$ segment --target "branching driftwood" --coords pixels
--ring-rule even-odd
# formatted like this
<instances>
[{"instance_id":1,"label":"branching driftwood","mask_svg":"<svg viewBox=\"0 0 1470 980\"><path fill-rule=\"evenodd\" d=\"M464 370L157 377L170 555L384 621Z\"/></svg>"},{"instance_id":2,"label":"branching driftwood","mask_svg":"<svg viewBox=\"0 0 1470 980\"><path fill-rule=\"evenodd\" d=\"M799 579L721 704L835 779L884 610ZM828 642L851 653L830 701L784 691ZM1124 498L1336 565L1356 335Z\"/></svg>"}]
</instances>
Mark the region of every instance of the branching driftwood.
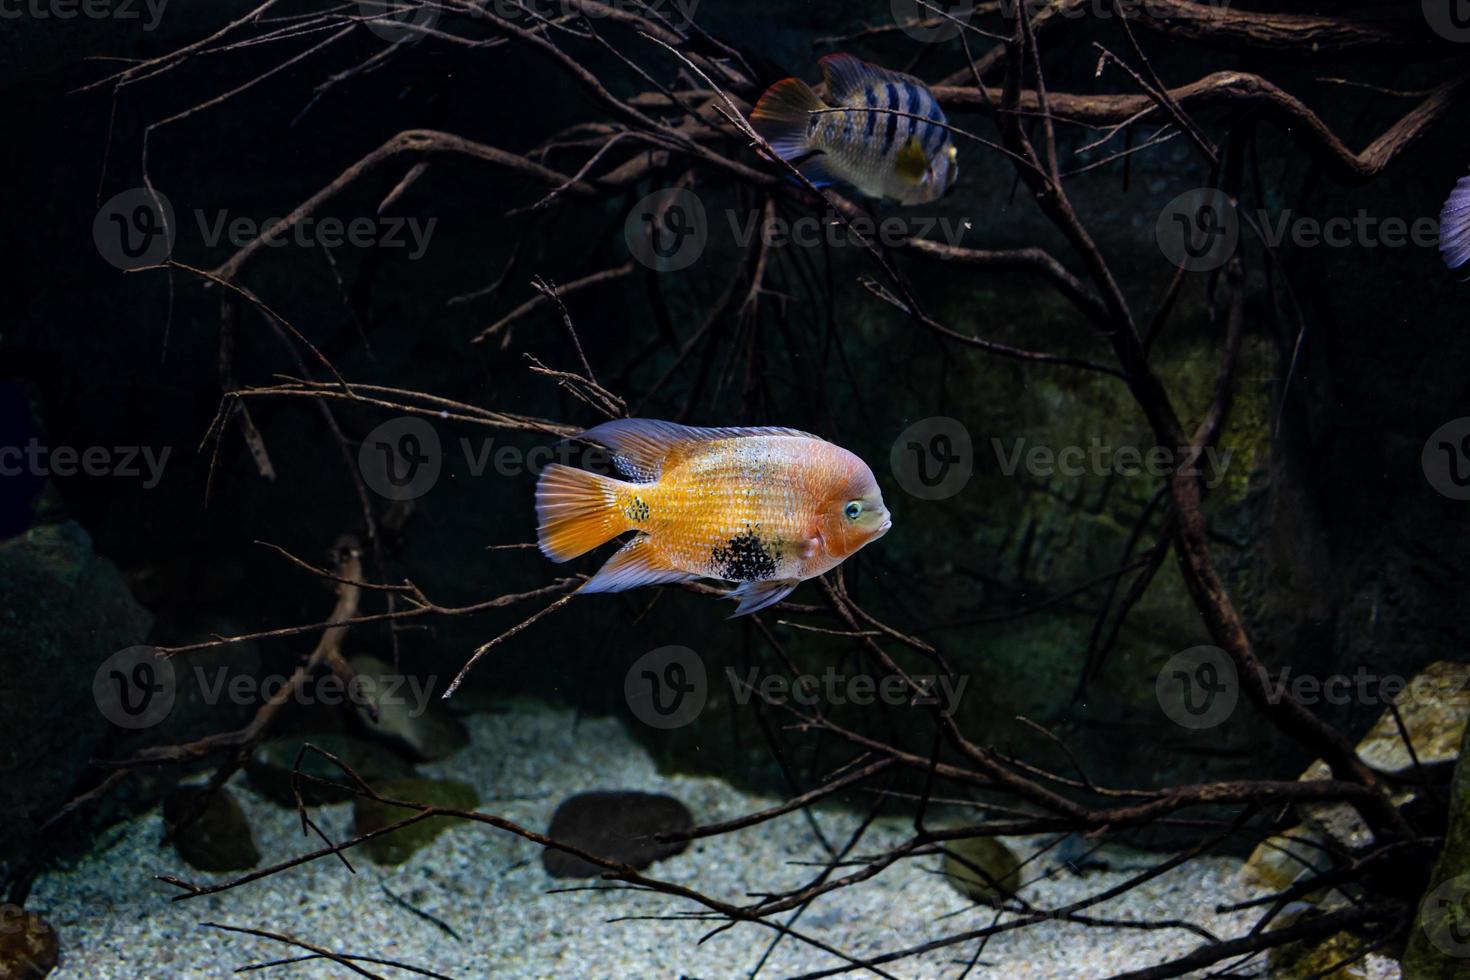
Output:
<instances>
[{"instance_id":1,"label":"branching driftwood","mask_svg":"<svg viewBox=\"0 0 1470 980\"><path fill-rule=\"evenodd\" d=\"M922 785L910 839L877 855L851 858L862 830L803 886L749 900L708 895L593 855L492 814L386 799L336 758L355 793L414 811L394 827L452 815L568 852L605 869L605 878L689 904L716 930L749 923L837 956L844 965L815 975L859 970L887 977L886 965L951 945L982 944L992 935L1058 919L1091 925L1187 930L1204 942L1189 955L1125 975L1164 978L1234 960L1237 967L1276 945L1353 929L1375 944L1404 930L1415 896L1375 892L1384 859L1426 861L1436 844L1392 806L1382 778L1360 760L1345 736L1289 696L1271 696L1250 634L1211 553L1200 477L1180 470L1168 478L1142 516L1109 582L1083 673L1096 667L1167 556L1173 555L1210 637L1233 659L1245 695L1264 720L1329 763L1330 780L1247 780L1140 788L1105 787L1081 772L1066 776L978 743L938 706L925 706L920 684L896 659L897 650L948 666L941 649L875 617L853 599L840 572L821 582L824 606L778 605L791 626L846 637L881 671L900 680L933 727L933 751L917 751L810 710L780 705L800 727L850 747L847 763L821 785L800 790L781 806L689 831L687 839L737 832L910 770ZM1129 56L1102 53L1137 84L1132 95L1050 92L1040 42L1077 24L1078 0L1038 4L983 4L959 34L967 65L936 82L936 95L956 118L995 125L997 142L956 126L957 138L1004 156L1070 250L1068 262L1039 247L985 250L909 236L890 251L865 241L874 271L866 289L942 342L1036 366L1095 371L1125 385L1159 444L1202 452L1226 429L1243 327L1244 271L1239 258L1226 269L1226 333L1213 401L1198 421L1183 417L1178 394L1150 357L1151 342L1172 313L1185 274L1176 274L1165 301L1145 324L1069 197L1059 125L1098 131L1097 147L1144 127L1165 127L1189 141L1232 201L1241 197L1240 141L1215 142L1246 119L1275 125L1329 177L1348 184L1371 181L1465 102L1470 74L1446 59L1446 44L1416 24L1232 9L1177 0L1128 5L1119 23ZM322 358L333 380L280 376L271 384L238 384L231 367L237 320L247 306L280 326L289 348L318 352L243 284L262 249L351 188L385 182L387 207L441 158L459 158L546 189L524 212L601 202L697 176L759 195L764 223L777 212L821 207L855 228L862 206L829 189L818 190L775 161L743 118L763 84L741 53L695 27L675 25L651 8L568 0L555 20L523 6L515 17L469 0L424 0L427 20L394 22L420 42L475 56L513 44L554 66L579 86L592 107L586 123L543 147L517 152L434 130L405 130L349 166L274 228L209 271L169 268L221 292L222 403L205 441L217 456L234 425L267 477L273 469L247 407L251 402L304 398L328 408L346 403L496 429L565 437L580 429L573 421L532 418L413 391L351 382ZM1037 908L1018 896L993 900L993 923L876 955L853 956L777 918L838 890L859 886L898 863L945 853L946 842L972 837L1080 833L1099 840L1129 829L1171 822L1200 828L1201 842L1119 885L1062 908ZM1189 922L1115 922L1086 911L1235 837L1259 839L1284 807L1323 800L1350 804L1374 832L1374 847L1263 901L1259 924L1245 935L1222 939ZM1183 84L1165 85L1131 30L1135 25L1175 43L1287 56L1435 62L1444 80L1360 151L1354 151L1302 100L1256 73L1215 70ZM903 272L907 262L935 262L982 276L1017 271L1036 277L1077 309L1079 327L1107 343L1109 362L1013 347L951 329L930 314ZM475 651L455 685L487 651L573 602L578 577L461 607L439 606L412 583L374 582L358 548L345 542L331 571L279 551L290 569L336 583L339 603L328 620L174 647L166 656L253 639L322 634L292 685L322 670L347 671L339 653L341 632L361 625L474 614L534 599L555 601ZM714 375L722 382L744 361L747 405L758 396L756 326L764 317L791 331L782 302L766 302L772 259L759 241L703 324L686 341L661 336L674 360L645 401L677 373L691 382L686 414ZM209 37L105 78L117 93L145 85L185 63L254 45L288 52L268 72L320 62L349 31L364 30L363 16L338 10L276 21L271 0ZM484 329L477 339L510 338L509 325L547 305L560 310L578 356L571 368L534 366L605 415L627 411L627 403L595 379L560 296L631 276L633 265L619 265L550 287ZM112 762L119 769L221 756L211 786L222 785L266 733L279 704L272 703L246 728ZM171 876L185 900L232 889L305 862L343 854L390 828L322 847L222 884L202 886ZM934 829L924 816L946 791L982 795L993 818L961 828ZM1354 904L1283 928L1268 928L1289 900L1329 886L1353 892ZM793 258L790 279L831 309L820 271ZM157 123L176 125L248 94L252 81ZM257 933L364 972L364 960L278 934ZM796 672L771 627L757 615L754 632L774 657ZM586 51L609 55L624 70L616 87L597 73ZM736 328L723 369L714 324L733 312ZM318 90L351 84L361 65L334 73ZM371 58L370 68L387 71L403 42ZM1229 805L1239 816L1226 823L1198 811ZM902 39L891 27L862 31L864 40ZM67 816L112 787L112 778L65 811ZM975 38L1000 41L972 58Z\"/></svg>"}]
</instances>

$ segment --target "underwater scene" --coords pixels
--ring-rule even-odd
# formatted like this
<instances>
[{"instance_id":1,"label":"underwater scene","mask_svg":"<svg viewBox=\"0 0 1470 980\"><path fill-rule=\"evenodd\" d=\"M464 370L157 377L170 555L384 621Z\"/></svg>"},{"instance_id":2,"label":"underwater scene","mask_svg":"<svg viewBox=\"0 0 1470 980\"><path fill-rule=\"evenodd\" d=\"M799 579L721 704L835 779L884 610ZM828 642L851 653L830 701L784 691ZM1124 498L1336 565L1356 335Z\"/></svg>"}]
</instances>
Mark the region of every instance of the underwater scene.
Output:
<instances>
[{"instance_id":1,"label":"underwater scene","mask_svg":"<svg viewBox=\"0 0 1470 980\"><path fill-rule=\"evenodd\" d=\"M0 99L7 111L9 293L0 345L0 980L264 977L1053 980L1219 978L1470 980L1470 2L1448 0L0 0Z\"/></svg>"}]
</instances>

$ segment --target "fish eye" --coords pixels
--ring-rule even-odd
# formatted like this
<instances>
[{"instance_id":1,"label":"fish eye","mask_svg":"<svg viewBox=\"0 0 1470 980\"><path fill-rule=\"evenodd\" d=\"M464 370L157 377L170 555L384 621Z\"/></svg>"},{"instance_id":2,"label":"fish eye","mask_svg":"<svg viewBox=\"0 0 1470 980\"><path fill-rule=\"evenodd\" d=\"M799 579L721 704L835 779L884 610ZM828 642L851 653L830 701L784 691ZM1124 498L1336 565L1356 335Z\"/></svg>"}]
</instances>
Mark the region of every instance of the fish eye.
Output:
<instances>
[{"instance_id":1,"label":"fish eye","mask_svg":"<svg viewBox=\"0 0 1470 980\"><path fill-rule=\"evenodd\" d=\"M854 521L858 519L862 512L862 502L855 500L847 503L844 509L844 514L847 519Z\"/></svg>"}]
</instances>

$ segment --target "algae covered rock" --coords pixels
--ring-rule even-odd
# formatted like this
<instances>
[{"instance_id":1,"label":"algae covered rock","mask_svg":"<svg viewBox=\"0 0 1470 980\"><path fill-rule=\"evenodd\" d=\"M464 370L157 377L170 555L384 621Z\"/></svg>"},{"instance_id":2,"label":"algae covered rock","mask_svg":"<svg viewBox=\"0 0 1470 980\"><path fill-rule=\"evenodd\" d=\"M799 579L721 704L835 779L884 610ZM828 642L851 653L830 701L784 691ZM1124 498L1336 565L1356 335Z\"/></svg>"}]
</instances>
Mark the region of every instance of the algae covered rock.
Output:
<instances>
[{"instance_id":1,"label":"algae covered rock","mask_svg":"<svg viewBox=\"0 0 1470 980\"><path fill-rule=\"evenodd\" d=\"M334 733L295 735L273 740L260 747L247 764L246 771L252 786L271 799L286 806L296 805L291 786L292 771L302 746L308 742L334 755L375 788L383 781L412 777L415 773L412 765L384 746ZM319 753L309 751L302 757L301 770L303 777L310 775L331 781L334 785L327 785L303 778L300 783L303 800L309 805L346 801L355 795L350 778L342 770Z\"/></svg>"},{"instance_id":2,"label":"algae covered rock","mask_svg":"<svg viewBox=\"0 0 1470 980\"><path fill-rule=\"evenodd\" d=\"M362 700L356 706L358 715L364 726L373 734L394 742L423 762L441 759L469 743L468 732L464 725L434 697L427 683L416 676L411 676L374 657L358 656L349 661L357 677ZM376 711L376 719L368 708L369 702Z\"/></svg>"},{"instance_id":3,"label":"algae covered rock","mask_svg":"<svg viewBox=\"0 0 1470 980\"><path fill-rule=\"evenodd\" d=\"M1011 895L1019 885L1020 861L1011 849L994 837L976 837L946 842L943 870L946 879L955 889L975 901L991 901Z\"/></svg>"},{"instance_id":4,"label":"algae covered rock","mask_svg":"<svg viewBox=\"0 0 1470 980\"><path fill-rule=\"evenodd\" d=\"M1449 805L1449 823L1443 851L1432 873L1428 889L1422 899L1403 959L1404 976L1413 980L1470 980L1470 766L1465 760L1470 751L1470 728L1462 736L1459 763L1455 770Z\"/></svg>"},{"instance_id":5,"label":"algae covered rock","mask_svg":"<svg viewBox=\"0 0 1470 980\"><path fill-rule=\"evenodd\" d=\"M1275 980L1366 980L1370 975L1361 955L1365 945L1362 939L1347 932L1340 932L1314 943L1292 943L1271 950L1269 954L1269 976Z\"/></svg>"},{"instance_id":6,"label":"algae covered rock","mask_svg":"<svg viewBox=\"0 0 1470 980\"><path fill-rule=\"evenodd\" d=\"M665 842L658 839L658 834L681 833L695 826L692 815L682 802L667 795L636 792L600 791L574 795L560 804L553 816L547 836L601 857L642 869L654 861L680 853L688 846L686 841ZM554 877L596 877L605 869L563 851L548 847L542 854L544 868Z\"/></svg>"},{"instance_id":7,"label":"algae covered rock","mask_svg":"<svg viewBox=\"0 0 1470 980\"><path fill-rule=\"evenodd\" d=\"M0 980L39 980L51 973L58 963L59 951L59 939L54 927L34 913L9 904L0 906Z\"/></svg>"},{"instance_id":8,"label":"algae covered rock","mask_svg":"<svg viewBox=\"0 0 1470 980\"><path fill-rule=\"evenodd\" d=\"M259 863L260 858L250 825L239 803L227 788L222 787L211 796L202 813L190 820L204 789L197 787L183 787L168 795L163 802L163 817L175 847L181 857L196 869L207 871L237 871L252 868ZM180 822L187 819L187 823L180 827Z\"/></svg>"},{"instance_id":9,"label":"algae covered rock","mask_svg":"<svg viewBox=\"0 0 1470 980\"><path fill-rule=\"evenodd\" d=\"M116 566L96 554L89 536L78 523L35 526L18 537L0 543L0 650L5 652L6 668L0 675L0 771L24 777L0 779L0 812L5 814L6 833L0 836L0 863L24 854L35 828L56 813L92 757L108 727L108 720L93 694L94 676L111 656L146 641L152 617L131 597Z\"/></svg>"},{"instance_id":10,"label":"algae covered rock","mask_svg":"<svg viewBox=\"0 0 1470 980\"><path fill-rule=\"evenodd\" d=\"M461 810L473 810L480 800L473 786L457 780L423 778L390 779L373 787L384 796L400 800ZM379 865L400 865L428 845L452 824L466 822L458 818L434 816L368 841L361 846L370 859ZM354 803L354 827L356 835L367 834L414 815L415 809L387 804L360 796Z\"/></svg>"}]
</instances>

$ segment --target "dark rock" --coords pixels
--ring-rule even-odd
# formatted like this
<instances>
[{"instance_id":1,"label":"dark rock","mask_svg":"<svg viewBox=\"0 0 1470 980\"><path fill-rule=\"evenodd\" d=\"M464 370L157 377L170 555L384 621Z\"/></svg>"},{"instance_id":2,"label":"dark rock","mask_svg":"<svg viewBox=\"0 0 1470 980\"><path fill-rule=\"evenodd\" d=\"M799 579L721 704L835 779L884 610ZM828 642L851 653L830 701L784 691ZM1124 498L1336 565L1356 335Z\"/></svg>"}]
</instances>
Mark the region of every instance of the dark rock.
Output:
<instances>
[{"instance_id":1,"label":"dark rock","mask_svg":"<svg viewBox=\"0 0 1470 980\"><path fill-rule=\"evenodd\" d=\"M95 554L90 537L77 523L38 526L0 545L0 651L5 651L6 667L0 674L0 771L24 774L24 778L0 779L0 812L5 814L6 833L0 837L0 864L24 854L38 826L55 813L86 768L109 726L93 696L93 676L110 655L145 641L152 621L128 592L115 565Z\"/></svg>"},{"instance_id":2,"label":"dark rock","mask_svg":"<svg viewBox=\"0 0 1470 980\"><path fill-rule=\"evenodd\" d=\"M366 704L356 704L358 716L370 733L399 744L420 760L429 761L441 759L469 743L468 731L458 718L447 710L431 691L429 682L394 669L389 664L370 656L358 656L349 661L359 679L364 699L376 708L377 718L373 718Z\"/></svg>"},{"instance_id":3,"label":"dark rock","mask_svg":"<svg viewBox=\"0 0 1470 980\"><path fill-rule=\"evenodd\" d=\"M670 796L635 792L598 791L581 794L568 798L557 808L547 834L552 838L596 855L641 869L655 861L681 852L688 846L686 841L660 842L655 835L689 830L694 824L693 816L682 803ZM543 853L543 864L552 877L596 877L605 870L566 852L548 848Z\"/></svg>"},{"instance_id":4,"label":"dark rock","mask_svg":"<svg viewBox=\"0 0 1470 980\"><path fill-rule=\"evenodd\" d=\"M166 827L180 856L196 869L207 871L238 871L254 867L260 859L249 823L239 803L227 788L222 788L212 795L202 814L190 820L203 789L195 787L186 787L177 790L164 799L163 814ZM187 820L182 829L178 829L179 821Z\"/></svg>"},{"instance_id":5,"label":"dark rock","mask_svg":"<svg viewBox=\"0 0 1470 980\"><path fill-rule=\"evenodd\" d=\"M13 905L2 905L0 909L0 980L39 980L51 973L58 963L59 939L55 929L38 915Z\"/></svg>"},{"instance_id":6,"label":"dark rock","mask_svg":"<svg viewBox=\"0 0 1470 980\"><path fill-rule=\"evenodd\" d=\"M455 780L420 778L387 780L375 790L390 798L463 810L473 810L480 801L473 786ZM444 817L431 817L360 845L371 860L380 865L400 865L415 853L428 845L452 824L467 822L458 818ZM356 834L366 834L413 815L414 809L390 805L359 796L354 804L354 825Z\"/></svg>"},{"instance_id":7,"label":"dark rock","mask_svg":"<svg viewBox=\"0 0 1470 980\"><path fill-rule=\"evenodd\" d=\"M1020 861L1008 847L994 837L976 837L946 842L943 872L947 881L958 891L975 901L990 901L1013 894L1019 883Z\"/></svg>"},{"instance_id":8,"label":"dark rock","mask_svg":"<svg viewBox=\"0 0 1470 980\"><path fill-rule=\"evenodd\" d=\"M255 752L246 768L251 785L271 799L286 806L296 806L291 786L293 767L302 745L308 742L334 755L375 788L384 781L411 777L415 775L412 765L386 747L339 734L324 733L311 735L295 735L270 741ZM310 775L329 780L336 785L330 786L303 778L300 782L303 800L310 806L343 801L354 797L350 778L341 769L317 752L306 752L301 767L303 777Z\"/></svg>"}]
</instances>

